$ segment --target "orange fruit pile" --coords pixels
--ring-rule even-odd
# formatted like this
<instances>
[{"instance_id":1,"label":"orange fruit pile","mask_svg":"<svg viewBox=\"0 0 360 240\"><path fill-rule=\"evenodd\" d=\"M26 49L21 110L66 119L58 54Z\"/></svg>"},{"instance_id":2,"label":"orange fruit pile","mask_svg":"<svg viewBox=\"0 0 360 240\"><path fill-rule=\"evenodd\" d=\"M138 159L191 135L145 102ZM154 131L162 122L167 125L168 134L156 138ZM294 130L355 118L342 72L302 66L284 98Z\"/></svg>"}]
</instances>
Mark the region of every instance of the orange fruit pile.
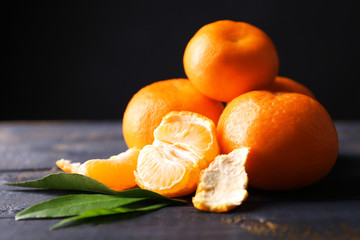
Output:
<instances>
[{"instance_id":1,"label":"orange fruit pile","mask_svg":"<svg viewBox=\"0 0 360 240\"><path fill-rule=\"evenodd\" d=\"M64 171L80 173L92 177L114 189L125 189L137 186L171 197L182 196L196 192L193 202L194 206L201 210L219 212L229 211L247 199L247 184L258 189L273 190L291 190L305 187L322 179L330 172L337 158L338 148L338 138L332 119L326 110L316 99L315 95L305 86L289 78L278 76L279 66L279 59L275 45L264 31L248 23L224 20L205 25L192 37L186 47L183 58L184 69L188 79L173 79L157 82L147 86L138 91L129 102L123 117L123 133L125 141L130 150L114 158L106 160L92 160L80 165L61 159L57 163Z\"/></svg>"}]
</instances>

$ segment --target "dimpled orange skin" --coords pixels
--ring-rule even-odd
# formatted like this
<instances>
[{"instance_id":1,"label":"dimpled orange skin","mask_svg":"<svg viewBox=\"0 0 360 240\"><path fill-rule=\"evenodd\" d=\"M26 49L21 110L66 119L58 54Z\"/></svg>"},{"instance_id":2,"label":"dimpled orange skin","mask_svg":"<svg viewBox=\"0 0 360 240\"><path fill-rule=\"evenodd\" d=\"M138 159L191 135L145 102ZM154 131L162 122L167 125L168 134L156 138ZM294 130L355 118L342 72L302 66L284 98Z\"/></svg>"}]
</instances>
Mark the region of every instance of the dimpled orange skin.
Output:
<instances>
[{"instance_id":1,"label":"dimpled orange skin","mask_svg":"<svg viewBox=\"0 0 360 240\"><path fill-rule=\"evenodd\" d=\"M315 95L305 86L302 84L290 78L279 76L278 75L275 79L274 83L268 88L269 91L274 92L294 92L303 94L313 98L314 99L316 99Z\"/></svg>"},{"instance_id":2,"label":"dimpled orange skin","mask_svg":"<svg viewBox=\"0 0 360 240\"><path fill-rule=\"evenodd\" d=\"M272 41L265 32L250 24L243 22L238 22L227 20L222 20L203 26L192 38L189 42L185 50L183 61L186 74L189 79L199 91L211 98L219 101L228 102L234 98L248 91L260 89L265 89L271 85L277 75L279 68L279 60L277 51Z\"/></svg>"},{"instance_id":3,"label":"dimpled orange skin","mask_svg":"<svg viewBox=\"0 0 360 240\"><path fill-rule=\"evenodd\" d=\"M251 147L245 167L249 178L249 185L258 189L271 190L291 190L301 188L317 182L329 173L336 161L338 150L338 140L336 130L331 117L319 102L305 95L296 93L280 93L276 94L266 91L252 91L239 96L227 105L220 119L217 127L219 143L223 152L228 153L241 146Z\"/></svg>"},{"instance_id":4,"label":"dimpled orange skin","mask_svg":"<svg viewBox=\"0 0 360 240\"><path fill-rule=\"evenodd\" d=\"M211 119L216 125L224 108L222 104L205 96L195 89L189 80L185 79L172 79L153 83L143 88L135 94L128 104L123 117L123 133L126 144L129 148L136 147L140 149L147 145L152 143L154 139L153 133L156 128L161 122L163 117L168 113L172 111L189 111L198 113Z\"/></svg>"}]
</instances>

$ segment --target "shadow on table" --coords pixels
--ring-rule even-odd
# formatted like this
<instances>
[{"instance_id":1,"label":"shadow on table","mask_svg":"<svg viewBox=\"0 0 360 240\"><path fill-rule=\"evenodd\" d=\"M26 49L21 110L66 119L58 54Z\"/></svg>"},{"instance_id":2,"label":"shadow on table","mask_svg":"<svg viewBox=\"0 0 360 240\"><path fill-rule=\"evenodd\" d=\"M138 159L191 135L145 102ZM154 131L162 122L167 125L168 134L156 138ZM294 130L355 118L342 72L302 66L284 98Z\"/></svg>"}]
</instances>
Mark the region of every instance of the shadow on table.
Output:
<instances>
[{"instance_id":1,"label":"shadow on table","mask_svg":"<svg viewBox=\"0 0 360 240\"><path fill-rule=\"evenodd\" d=\"M249 187L249 197L247 201L251 202L274 201L278 202L285 201L322 201L351 200L360 199L360 157L354 156L340 156L338 158L336 163L332 170L324 179L317 183L306 188L292 191L281 191L277 192L271 191L265 191L259 190Z\"/></svg>"}]
</instances>

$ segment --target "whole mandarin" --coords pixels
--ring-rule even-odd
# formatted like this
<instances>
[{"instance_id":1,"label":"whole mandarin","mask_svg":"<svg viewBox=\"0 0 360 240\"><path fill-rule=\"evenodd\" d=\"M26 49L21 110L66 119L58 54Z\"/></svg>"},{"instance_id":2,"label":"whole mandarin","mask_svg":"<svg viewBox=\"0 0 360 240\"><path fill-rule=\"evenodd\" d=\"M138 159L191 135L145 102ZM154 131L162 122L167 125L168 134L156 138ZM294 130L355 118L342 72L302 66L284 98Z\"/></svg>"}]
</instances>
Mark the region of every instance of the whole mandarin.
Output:
<instances>
[{"instance_id":1,"label":"whole mandarin","mask_svg":"<svg viewBox=\"0 0 360 240\"><path fill-rule=\"evenodd\" d=\"M251 148L246 163L246 171L249 177L249 185L259 189L270 190L291 190L307 186L320 180L330 172L337 158L338 148L338 139L336 130L332 120L325 108L317 101L305 95L296 93L272 93L268 91L251 91L236 98L228 104L220 118L217 129L220 147L224 153L228 153L235 149L245 146Z\"/></svg>"},{"instance_id":2,"label":"whole mandarin","mask_svg":"<svg viewBox=\"0 0 360 240\"><path fill-rule=\"evenodd\" d=\"M279 60L277 51L272 41L267 34L260 29L250 24L243 22L238 22L227 20L222 20L205 25L194 35L187 45L185 50L183 59L184 69L187 76L197 89L205 95L211 98L219 101L228 102L234 98L248 91L267 88L272 84L279 70Z\"/></svg>"},{"instance_id":3,"label":"whole mandarin","mask_svg":"<svg viewBox=\"0 0 360 240\"><path fill-rule=\"evenodd\" d=\"M126 143L129 148L136 147L140 149L147 145L152 143L154 139L153 132L161 122L163 117L168 113L172 111L189 111L201 114L211 119L216 124L224 108L222 104L205 96L195 89L190 81L186 79L170 79L172 80L167 80L156 82L145 87L138 91L132 98L128 104L123 117L123 135Z\"/></svg>"},{"instance_id":4,"label":"whole mandarin","mask_svg":"<svg viewBox=\"0 0 360 240\"><path fill-rule=\"evenodd\" d=\"M287 77L277 76L275 79L274 83L268 88L269 91L274 92L291 92L300 93L308 96L314 98L312 99L316 99L315 95L311 92L311 90L302 84L292 79Z\"/></svg>"}]
</instances>

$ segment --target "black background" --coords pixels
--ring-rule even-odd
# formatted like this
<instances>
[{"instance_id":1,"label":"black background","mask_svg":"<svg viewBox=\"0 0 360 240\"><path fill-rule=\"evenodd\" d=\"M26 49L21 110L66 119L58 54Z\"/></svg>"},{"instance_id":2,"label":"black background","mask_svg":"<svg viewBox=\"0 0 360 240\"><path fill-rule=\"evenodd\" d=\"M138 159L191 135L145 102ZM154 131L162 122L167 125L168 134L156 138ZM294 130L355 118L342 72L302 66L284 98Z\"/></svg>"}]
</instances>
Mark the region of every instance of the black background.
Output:
<instances>
[{"instance_id":1,"label":"black background","mask_svg":"<svg viewBox=\"0 0 360 240\"><path fill-rule=\"evenodd\" d=\"M183 53L187 43L200 27L215 20L226 19L248 22L264 30L273 40L278 50L280 59L280 75L290 77L302 83L311 89L335 120L360 120L359 60L360 50L360 5L358 0L327 1L193 1L75 1L17 2L1 7L1 48L3 64L1 74L1 107L0 120L65 119L121 119L126 106L132 95L145 85L161 80L185 77L182 62Z\"/></svg>"}]
</instances>

